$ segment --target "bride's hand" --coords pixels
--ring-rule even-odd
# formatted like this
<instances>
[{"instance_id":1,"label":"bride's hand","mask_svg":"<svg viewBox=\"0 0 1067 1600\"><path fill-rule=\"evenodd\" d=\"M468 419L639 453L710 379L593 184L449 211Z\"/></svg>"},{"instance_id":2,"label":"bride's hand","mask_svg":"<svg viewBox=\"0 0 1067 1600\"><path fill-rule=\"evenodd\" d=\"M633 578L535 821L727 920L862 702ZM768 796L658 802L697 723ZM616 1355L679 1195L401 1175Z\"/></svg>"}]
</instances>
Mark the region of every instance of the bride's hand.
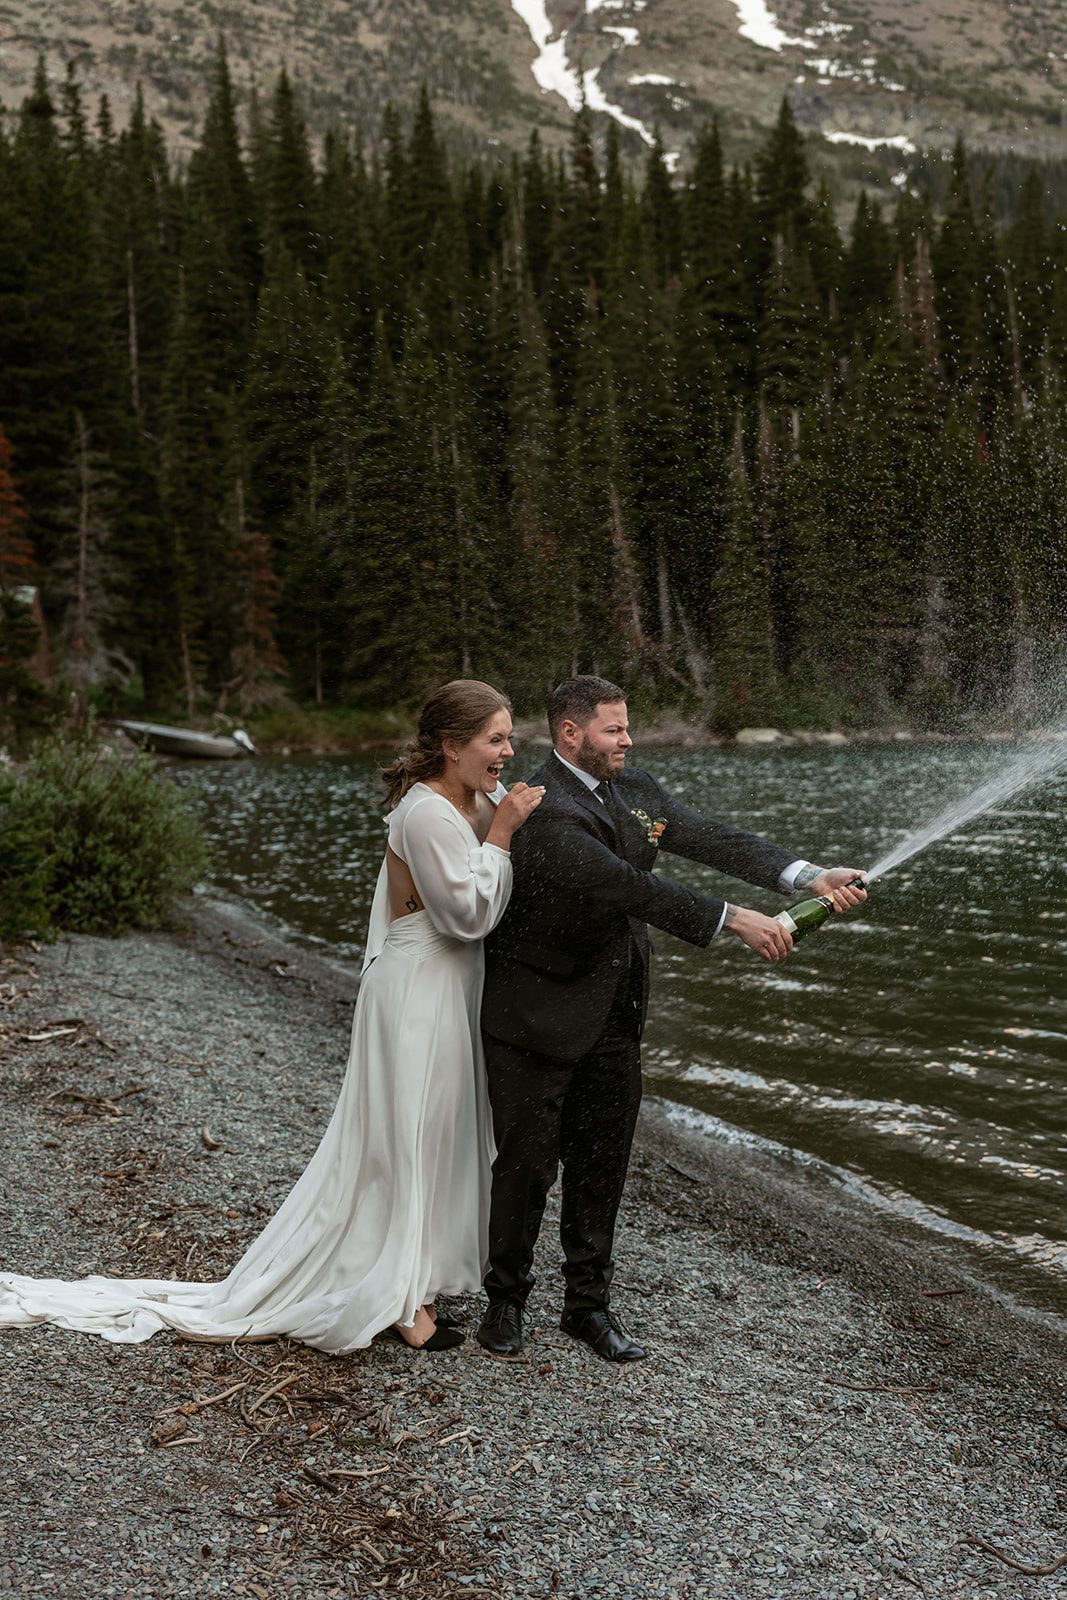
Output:
<instances>
[{"instance_id":1,"label":"bride's hand","mask_svg":"<svg viewBox=\"0 0 1067 1600\"><path fill-rule=\"evenodd\" d=\"M532 786L517 781L498 804L486 841L504 849L509 848L512 835L527 819L540 803L545 793L544 786Z\"/></svg>"}]
</instances>

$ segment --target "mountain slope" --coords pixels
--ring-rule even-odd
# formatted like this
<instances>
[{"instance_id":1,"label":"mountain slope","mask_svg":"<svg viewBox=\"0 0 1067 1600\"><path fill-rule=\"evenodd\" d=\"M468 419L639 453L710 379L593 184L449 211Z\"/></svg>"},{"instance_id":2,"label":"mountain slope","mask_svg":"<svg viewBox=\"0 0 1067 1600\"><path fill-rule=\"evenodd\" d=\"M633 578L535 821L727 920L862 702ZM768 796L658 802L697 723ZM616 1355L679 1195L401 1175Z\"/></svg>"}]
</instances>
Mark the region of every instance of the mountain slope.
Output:
<instances>
[{"instance_id":1,"label":"mountain slope","mask_svg":"<svg viewBox=\"0 0 1067 1600\"><path fill-rule=\"evenodd\" d=\"M944 151L960 131L972 148L1050 159L1065 156L1063 108L1067 94L1067 8L1051 0L781 0L773 17L763 0L453 0L154 0L53 0L0 0L0 97L12 108L29 87L37 54L44 50L54 79L72 59L89 98L107 92L120 123L138 80L174 146L187 149L196 139L218 34L224 33L237 85L267 89L283 62L300 86L315 131L337 121L374 134L387 99L407 108L425 78L441 125L454 146L521 148L535 124L551 144L565 139L570 110L584 90L591 107L619 121L633 155L659 126L667 149L683 153L702 122L717 113L732 155L748 155L770 124L785 93L804 131L829 136L822 153L845 173L889 180L909 150Z\"/></svg>"}]
</instances>

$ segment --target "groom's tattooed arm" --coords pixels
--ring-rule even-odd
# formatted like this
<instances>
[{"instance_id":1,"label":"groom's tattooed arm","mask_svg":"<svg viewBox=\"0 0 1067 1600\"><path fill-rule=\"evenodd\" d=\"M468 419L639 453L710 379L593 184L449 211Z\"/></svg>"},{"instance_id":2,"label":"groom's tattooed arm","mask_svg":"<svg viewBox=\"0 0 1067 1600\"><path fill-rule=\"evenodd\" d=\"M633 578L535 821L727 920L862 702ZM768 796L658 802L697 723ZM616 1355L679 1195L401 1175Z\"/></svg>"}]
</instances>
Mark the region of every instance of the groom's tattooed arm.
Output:
<instances>
[{"instance_id":1,"label":"groom's tattooed arm","mask_svg":"<svg viewBox=\"0 0 1067 1600\"><path fill-rule=\"evenodd\" d=\"M815 865L807 865L797 873L793 885L794 891L806 887L819 877L824 869Z\"/></svg>"}]
</instances>

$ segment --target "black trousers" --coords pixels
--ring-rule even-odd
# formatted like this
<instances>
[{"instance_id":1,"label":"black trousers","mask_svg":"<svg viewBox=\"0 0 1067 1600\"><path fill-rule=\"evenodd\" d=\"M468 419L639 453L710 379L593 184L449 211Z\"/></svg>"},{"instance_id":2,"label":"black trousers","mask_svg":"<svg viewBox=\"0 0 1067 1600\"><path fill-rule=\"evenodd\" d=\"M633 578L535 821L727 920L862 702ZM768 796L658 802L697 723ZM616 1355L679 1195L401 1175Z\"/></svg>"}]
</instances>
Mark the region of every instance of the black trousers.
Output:
<instances>
[{"instance_id":1,"label":"black trousers","mask_svg":"<svg viewBox=\"0 0 1067 1600\"><path fill-rule=\"evenodd\" d=\"M640 975L640 959L634 950L631 973L625 973L604 1031L592 1050L575 1061L564 1061L525 1050L485 1035L488 1082L498 1153L494 1164L489 1232L489 1268L484 1284L490 1300L510 1299L524 1303L534 1282L532 1259L548 1195L562 1162L561 1242L564 1250L565 1310L577 1312L607 1307L613 1268L613 1238L641 1096L640 1031L640 991L631 978Z\"/></svg>"}]
</instances>

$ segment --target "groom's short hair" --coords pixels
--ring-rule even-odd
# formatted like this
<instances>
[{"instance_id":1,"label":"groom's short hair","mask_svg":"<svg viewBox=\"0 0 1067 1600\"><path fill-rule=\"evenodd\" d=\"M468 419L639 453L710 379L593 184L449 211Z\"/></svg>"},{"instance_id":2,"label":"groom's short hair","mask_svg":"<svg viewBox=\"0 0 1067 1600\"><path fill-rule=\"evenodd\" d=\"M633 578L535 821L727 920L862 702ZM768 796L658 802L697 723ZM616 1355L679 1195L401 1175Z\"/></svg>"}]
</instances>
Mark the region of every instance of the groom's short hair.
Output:
<instances>
[{"instance_id":1,"label":"groom's short hair","mask_svg":"<svg viewBox=\"0 0 1067 1600\"><path fill-rule=\"evenodd\" d=\"M596 714L598 706L603 703L625 702L627 693L619 686L599 676L583 675L562 681L551 693L548 704L548 719L552 741L556 741L563 720L571 720L584 728Z\"/></svg>"}]
</instances>

